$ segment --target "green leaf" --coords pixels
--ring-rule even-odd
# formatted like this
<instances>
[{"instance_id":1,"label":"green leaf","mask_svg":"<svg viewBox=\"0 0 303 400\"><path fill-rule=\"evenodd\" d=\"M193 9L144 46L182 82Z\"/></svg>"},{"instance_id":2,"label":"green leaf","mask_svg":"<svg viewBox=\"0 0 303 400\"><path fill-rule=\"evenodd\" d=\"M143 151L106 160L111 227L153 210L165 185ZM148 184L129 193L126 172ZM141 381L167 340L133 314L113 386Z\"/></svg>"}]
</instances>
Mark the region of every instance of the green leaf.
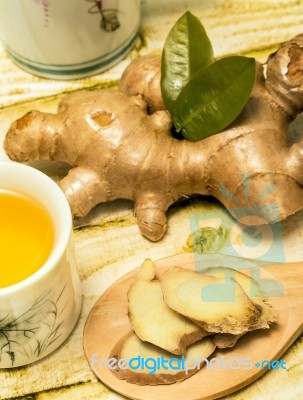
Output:
<instances>
[{"instance_id":1,"label":"green leaf","mask_svg":"<svg viewBox=\"0 0 303 400\"><path fill-rule=\"evenodd\" d=\"M256 70L255 59L238 56L233 56L220 59L202 70L186 85L179 95L174 108L173 122L177 131L182 133L185 138L192 141L197 141L219 132L233 122L241 112L248 100L255 81Z\"/></svg>"},{"instance_id":2,"label":"green leaf","mask_svg":"<svg viewBox=\"0 0 303 400\"><path fill-rule=\"evenodd\" d=\"M183 87L203 68L213 62L213 50L209 39L202 24L200 23L199 19L187 11L175 24L169 33L163 48L161 68L161 87L163 99L166 107L173 114L174 103Z\"/></svg>"}]
</instances>

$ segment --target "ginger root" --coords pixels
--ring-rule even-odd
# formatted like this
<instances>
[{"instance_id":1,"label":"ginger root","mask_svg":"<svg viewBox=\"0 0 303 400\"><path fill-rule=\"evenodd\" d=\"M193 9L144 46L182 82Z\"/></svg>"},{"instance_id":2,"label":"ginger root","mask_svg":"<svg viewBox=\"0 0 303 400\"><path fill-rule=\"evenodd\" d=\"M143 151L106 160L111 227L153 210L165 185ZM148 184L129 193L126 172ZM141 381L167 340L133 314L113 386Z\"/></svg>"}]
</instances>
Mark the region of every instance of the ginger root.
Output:
<instances>
[{"instance_id":1,"label":"ginger root","mask_svg":"<svg viewBox=\"0 0 303 400\"><path fill-rule=\"evenodd\" d=\"M160 240L166 231L167 225L166 211L177 199L195 194L212 195L222 202L234 217L253 225L277 222L303 208L303 140L290 144L287 135L288 124L303 108L303 33L290 41L269 58L267 65L267 78L264 77L262 66L258 66L258 75L249 101L237 120L222 132L196 143L175 139L171 133L171 117L154 98L161 99L160 86L156 84L160 71L159 57L155 56L153 76L151 70L135 63L128 68L121 81L120 90L99 90L68 95L59 105L57 115L31 111L11 125L4 142L4 147L10 159L21 162L29 162L35 160L55 160L67 162L72 168L60 184L69 202L74 216L85 216L96 204L120 198L134 200L136 217L142 234L153 241ZM130 68L140 71L140 83L134 90L139 96L128 96L120 91L123 90L132 94L133 83L136 79ZM151 109L161 108L149 116L148 101ZM151 59L147 58L146 62L151 64Z\"/></svg>"},{"instance_id":2,"label":"ginger root","mask_svg":"<svg viewBox=\"0 0 303 400\"><path fill-rule=\"evenodd\" d=\"M161 61L160 57L153 55L147 55L134 60L124 72L119 84L119 90L128 95L128 96L141 95L147 103L149 107L149 112L151 113L157 110L165 110L165 107L161 93L160 87L161 71Z\"/></svg>"}]
</instances>

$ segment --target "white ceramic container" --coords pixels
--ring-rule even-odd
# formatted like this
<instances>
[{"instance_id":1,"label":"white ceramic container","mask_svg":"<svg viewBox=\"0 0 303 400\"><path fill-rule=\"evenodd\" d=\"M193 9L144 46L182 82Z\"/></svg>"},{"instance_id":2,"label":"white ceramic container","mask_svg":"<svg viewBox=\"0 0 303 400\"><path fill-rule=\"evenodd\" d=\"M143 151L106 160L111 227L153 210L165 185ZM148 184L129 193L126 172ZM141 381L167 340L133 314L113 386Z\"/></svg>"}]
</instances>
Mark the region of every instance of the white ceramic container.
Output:
<instances>
[{"instance_id":1,"label":"white ceramic container","mask_svg":"<svg viewBox=\"0 0 303 400\"><path fill-rule=\"evenodd\" d=\"M11 162L0 162L0 188L10 189L36 199L48 212L53 222L55 233L55 242L49 258L36 272L20 282L0 289L0 368L9 368L25 365L36 361L47 355L59 347L65 340L74 328L79 316L81 307L81 287L77 269L72 233L72 220L70 208L63 193L56 183L43 173L31 167L22 164Z\"/></svg>"},{"instance_id":2,"label":"white ceramic container","mask_svg":"<svg viewBox=\"0 0 303 400\"><path fill-rule=\"evenodd\" d=\"M53 79L67 79L80 78L95 74L108 68L117 62L128 53L135 41L138 32L140 21L140 0L63 0L0 0L0 37L8 53L15 62L24 69L34 74Z\"/></svg>"}]
</instances>

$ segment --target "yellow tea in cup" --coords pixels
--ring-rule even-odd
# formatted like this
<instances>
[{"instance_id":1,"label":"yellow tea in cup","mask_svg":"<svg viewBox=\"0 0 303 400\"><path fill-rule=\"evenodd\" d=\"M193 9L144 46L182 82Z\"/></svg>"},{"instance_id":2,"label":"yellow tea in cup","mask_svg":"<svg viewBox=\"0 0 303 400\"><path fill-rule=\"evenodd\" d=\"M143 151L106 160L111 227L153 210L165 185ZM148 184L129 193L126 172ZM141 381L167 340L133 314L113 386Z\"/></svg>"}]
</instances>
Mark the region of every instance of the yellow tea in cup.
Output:
<instances>
[{"instance_id":1,"label":"yellow tea in cup","mask_svg":"<svg viewBox=\"0 0 303 400\"><path fill-rule=\"evenodd\" d=\"M55 235L54 228L51 218L46 210L34 199L20 193L4 189L0 189L0 288L7 287L23 280L37 271L47 260L53 248Z\"/></svg>"}]
</instances>

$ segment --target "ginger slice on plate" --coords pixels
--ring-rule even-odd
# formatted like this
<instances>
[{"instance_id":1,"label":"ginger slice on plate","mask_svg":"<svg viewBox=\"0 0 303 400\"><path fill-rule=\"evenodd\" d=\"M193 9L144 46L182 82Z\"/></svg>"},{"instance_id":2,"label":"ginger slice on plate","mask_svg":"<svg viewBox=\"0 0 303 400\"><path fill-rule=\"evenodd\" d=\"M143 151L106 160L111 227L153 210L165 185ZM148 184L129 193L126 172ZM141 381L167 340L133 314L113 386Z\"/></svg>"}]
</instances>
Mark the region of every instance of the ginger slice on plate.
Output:
<instances>
[{"instance_id":1,"label":"ginger slice on plate","mask_svg":"<svg viewBox=\"0 0 303 400\"><path fill-rule=\"evenodd\" d=\"M115 368L110 370L117 378L125 380L129 383L133 383L139 385L150 385L171 384L185 380L197 372L203 365L205 361L215 350L215 346L209 337L204 338L188 347L185 356L177 356L163 350L158 347L146 342L141 341L134 332L130 332L116 344L111 353L110 358L116 359Z\"/></svg>"},{"instance_id":2,"label":"ginger slice on plate","mask_svg":"<svg viewBox=\"0 0 303 400\"><path fill-rule=\"evenodd\" d=\"M187 346L208 335L209 333L205 332L190 320L170 308L164 301L160 281L154 280L155 276L155 264L149 259L144 262L138 275L128 291L129 313L129 318L132 326L135 332L140 339L156 345L165 350L174 354L180 355L185 354Z\"/></svg>"},{"instance_id":3,"label":"ginger slice on plate","mask_svg":"<svg viewBox=\"0 0 303 400\"><path fill-rule=\"evenodd\" d=\"M262 311L259 319L255 320L250 329L260 329L269 328L270 323L276 322L277 316L270 303L265 297L263 292L260 287L259 283L254 279L247 275L243 273L228 267L212 267L205 270L206 274L222 279L225 277L228 279L230 278L235 279L238 284L239 284L250 299L256 304L261 307Z\"/></svg>"},{"instance_id":4,"label":"ginger slice on plate","mask_svg":"<svg viewBox=\"0 0 303 400\"><path fill-rule=\"evenodd\" d=\"M235 346L238 341L243 335L243 334L236 335L227 333L219 333L211 336L211 338L216 347L220 349L231 348Z\"/></svg>"},{"instance_id":5,"label":"ginger slice on plate","mask_svg":"<svg viewBox=\"0 0 303 400\"><path fill-rule=\"evenodd\" d=\"M257 281L249 276L243 273L228 267L213 267L205 269L205 273L212 276L223 279L225 278L234 278L243 289L244 291L252 300L256 304L261 308L261 313L258 319L253 320L249 330L262 329L268 329L271 323L276 322L277 316L270 303L265 297ZM212 338L216 346L221 349L233 347L235 345L242 335L222 334L215 334Z\"/></svg>"},{"instance_id":6,"label":"ginger slice on plate","mask_svg":"<svg viewBox=\"0 0 303 400\"><path fill-rule=\"evenodd\" d=\"M206 274L202 274L179 267L175 267L161 274L160 280L165 302L174 310L190 319L208 332L217 333L228 333L237 335L246 333L259 317L262 311L261 307L249 298L241 286L234 278L224 277L221 278Z\"/></svg>"}]
</instances>

